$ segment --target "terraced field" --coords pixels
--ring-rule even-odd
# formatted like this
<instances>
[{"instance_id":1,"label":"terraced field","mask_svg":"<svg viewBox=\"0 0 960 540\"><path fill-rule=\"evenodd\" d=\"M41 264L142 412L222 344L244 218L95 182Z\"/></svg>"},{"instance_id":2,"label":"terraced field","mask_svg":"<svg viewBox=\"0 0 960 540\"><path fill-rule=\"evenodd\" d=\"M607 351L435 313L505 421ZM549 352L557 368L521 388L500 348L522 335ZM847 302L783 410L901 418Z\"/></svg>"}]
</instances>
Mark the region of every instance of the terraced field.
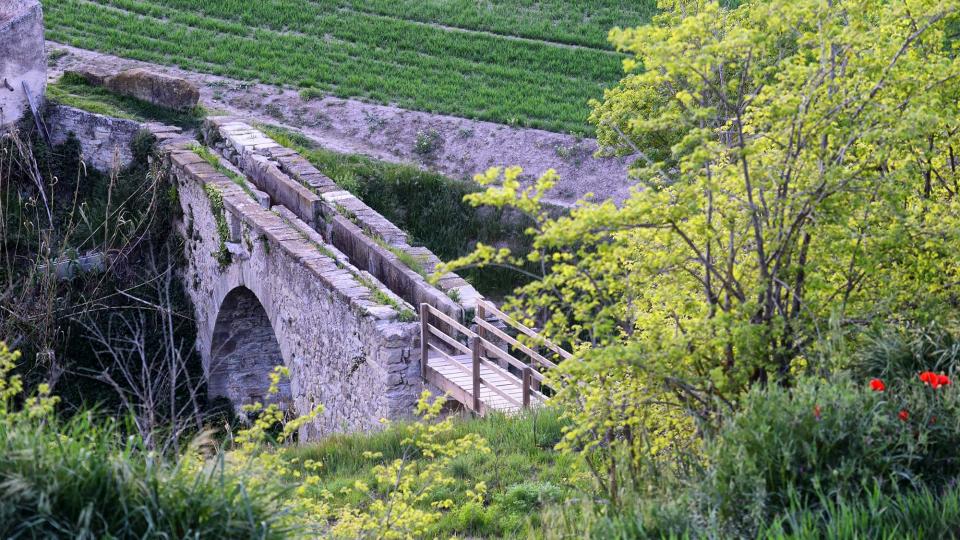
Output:
<instances>
[{"instance_id":1,"label":"terraced field","mask_svg":"<svg viewBox=\"0 0 960 540\"><path fill-rule=\"evenodd\" d=\"M655 8L655 0L594 0L588 3L565 0L310 0L45 0L44 5L48 39L84 48L238 79L296 86L308 95L325 93L360 98L407 108L564 132L589 133L586 103L620 78L620 57L606 45L606 32L614 25L634 25L649 19Z\"/></svg>"}]
</instances>

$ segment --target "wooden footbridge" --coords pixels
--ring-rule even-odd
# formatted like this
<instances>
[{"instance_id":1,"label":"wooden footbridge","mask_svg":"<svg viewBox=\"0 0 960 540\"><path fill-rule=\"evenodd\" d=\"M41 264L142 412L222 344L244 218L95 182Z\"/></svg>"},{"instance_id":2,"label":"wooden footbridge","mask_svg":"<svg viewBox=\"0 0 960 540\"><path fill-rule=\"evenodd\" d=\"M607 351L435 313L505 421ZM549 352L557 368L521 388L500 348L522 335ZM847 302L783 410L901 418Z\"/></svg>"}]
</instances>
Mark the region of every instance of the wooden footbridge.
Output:
<instances>
[{"instance_id":1,"label":"wooden footbridge","mask_svg":"<svg viewBox=\"0 0 960 540\"><path fill-rule=\"evenodd\" d=\"M509 413L541 404L546 399L543 373L557 366L554 361L569 358L570 353L542 337L534 330L513 319L488 302L478 299L475 319L476 331L470 329L428 304L420 304L421 338L421 372L426 380L436 386L469 409L482 416L494 411ZM522 355L526 361L516 358Z\"/></svg>"}]
</instances>

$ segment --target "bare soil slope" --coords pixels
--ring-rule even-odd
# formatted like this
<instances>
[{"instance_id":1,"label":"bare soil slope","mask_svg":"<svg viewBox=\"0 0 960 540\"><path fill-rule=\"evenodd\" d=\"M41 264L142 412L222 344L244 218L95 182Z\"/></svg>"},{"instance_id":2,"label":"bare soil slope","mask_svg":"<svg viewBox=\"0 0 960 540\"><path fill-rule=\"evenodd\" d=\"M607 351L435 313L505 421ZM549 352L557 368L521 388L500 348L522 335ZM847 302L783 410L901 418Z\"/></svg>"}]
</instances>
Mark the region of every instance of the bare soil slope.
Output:
<instances>
[{"instance_id":1,"label":"bare soil slope","mask_svg":"<svg viewBox=\"0 0 960 540\"><path fill-rule=\"evenodd\" d=\"M497 165L520 165L530 180L549 168L555 168L562 177L551 198L552 203L570 205L590 192L598 200L612 199L619 202L626 198L633 183L627 176L628 158L595 158L596 141L541 130L520 128L456 117L407 110L336 97L305 99L296 91L275 86L251 83L132 60L48 42L48 51L59 51L52 55L49 78L56 79L66 70L86 67L112 71L136 67L144 67L186 78L200 87L200 104L212 110L241 115L254 120L298 129L328 149L340 152L363 154L380 160L409 163L456 178L469 179L475 174Z\"/></svg>"}]
</instances>

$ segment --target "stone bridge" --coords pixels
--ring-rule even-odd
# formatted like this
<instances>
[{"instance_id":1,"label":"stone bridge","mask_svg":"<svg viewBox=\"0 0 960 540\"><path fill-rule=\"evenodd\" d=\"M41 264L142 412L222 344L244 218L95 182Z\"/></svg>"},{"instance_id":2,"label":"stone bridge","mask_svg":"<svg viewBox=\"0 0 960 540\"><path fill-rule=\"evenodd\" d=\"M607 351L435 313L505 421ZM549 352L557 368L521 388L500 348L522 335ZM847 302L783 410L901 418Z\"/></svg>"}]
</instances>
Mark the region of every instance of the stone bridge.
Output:
<instances>
[{"instance_id":1,"label":"stone bridge","mask_svg":"<svg viewBox=\"0 0 960 540\"><path fill-rule=\"evenodd\" d=\"M266 137L263 133L233 118L211 118L203 128L202 142L182 136L176 128L147 125L156 138L161 168L176 188L181 213L173 218L185 241L185 284L195 306L200 350L211 395L228 397L235 406L267 398L268 374L279 363L288 367L292 376L278 399L300 415L322 402L327 411L300 434L307 439L331 432L375 428L381 419L409 416L423 384L416 307L425 303L459 321L480 297L464 280L450 273L434 287L423 276L439 261L429 250L410 246L403 232L322 174L301 156ZM406 265L412 258L420 263L415 269Z\"/></svg>"}]
</instances>

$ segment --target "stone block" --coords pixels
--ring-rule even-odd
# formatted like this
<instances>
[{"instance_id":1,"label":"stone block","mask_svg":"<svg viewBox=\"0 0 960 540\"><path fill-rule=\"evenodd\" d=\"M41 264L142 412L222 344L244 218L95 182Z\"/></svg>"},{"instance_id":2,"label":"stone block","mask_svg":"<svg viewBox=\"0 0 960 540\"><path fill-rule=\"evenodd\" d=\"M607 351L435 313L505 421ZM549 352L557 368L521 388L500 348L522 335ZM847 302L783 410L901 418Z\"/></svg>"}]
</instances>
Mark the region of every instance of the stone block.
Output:
<instances>
[{"instance_id":1,"label":"stone block","mask_svg":"<svg viewBox=\"0 0 960 540\"><path fill-rule=\"evenodd\" d=\"M108 89L119 94L131 96L155 105L179 111L189 110L197 106L199 98L199 91L196 86L185 79L141 68L133 68L108 77L104 81L104 86Z\"/></svg>"}]
</instances>

